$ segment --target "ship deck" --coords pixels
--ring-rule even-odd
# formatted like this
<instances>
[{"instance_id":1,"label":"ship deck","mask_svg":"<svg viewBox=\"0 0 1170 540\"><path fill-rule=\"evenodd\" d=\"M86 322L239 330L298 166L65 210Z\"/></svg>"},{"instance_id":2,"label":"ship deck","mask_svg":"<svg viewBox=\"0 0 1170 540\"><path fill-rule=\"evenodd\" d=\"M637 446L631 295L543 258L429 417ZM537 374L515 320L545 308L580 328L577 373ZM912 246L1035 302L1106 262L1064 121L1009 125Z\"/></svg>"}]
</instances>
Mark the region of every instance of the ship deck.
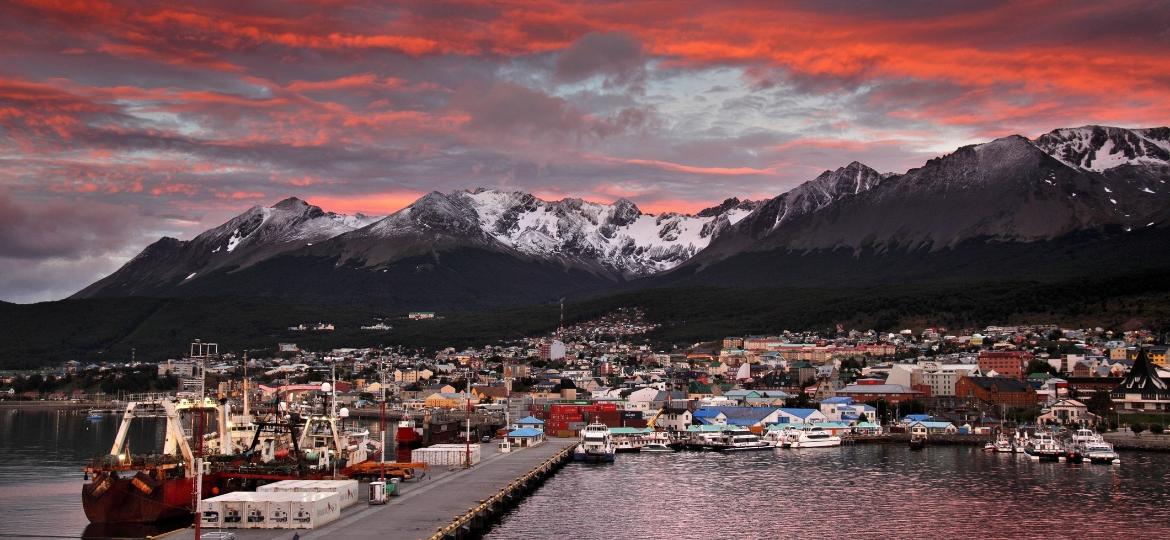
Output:
<instances>
[{"instance_id":1,"label":"ship deck","mask_svg":"<svg viewBox=\"0 0 1170 540\"><path fill-rule=\"evenodd\" d=\"M481 462L468 470L432 467L424 479L400 484L400 493L385 505L372 507L367 504L368 491L363 484L362 500L343 512L340 519L317 529L230 529L239 540L286 540L296 533L301 540L322 539L364 540L369 539L390 540L410 540L429 537L461 515L495 494L515 480L550 459L561 450L578 442L574 439L550 439L540 446L507 453L499 453L494 444L483 445ZM165 535L166 540L194 540L194 529L184 529Z\"/></svg>"}]
</instances>

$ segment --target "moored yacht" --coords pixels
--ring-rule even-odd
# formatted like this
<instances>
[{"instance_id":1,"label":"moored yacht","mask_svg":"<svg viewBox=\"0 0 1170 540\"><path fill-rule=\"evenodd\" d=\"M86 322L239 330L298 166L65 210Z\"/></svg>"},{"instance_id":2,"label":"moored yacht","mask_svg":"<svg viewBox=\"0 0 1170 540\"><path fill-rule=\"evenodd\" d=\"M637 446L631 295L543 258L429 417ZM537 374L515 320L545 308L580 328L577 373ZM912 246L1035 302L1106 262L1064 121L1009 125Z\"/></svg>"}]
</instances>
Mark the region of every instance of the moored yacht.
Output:
<instances>
[{"instance_id":1,"label":"moored yacht","mask_svg":"<svg viewBox=\"0 0 1170 540\"><path fill-rule=\"evenodd\" d=\"M1065 451L1061 444L1050 433L1039 431L1029 441L1025 448L1025 452L1032 460L1055 461L1065 461Z\"/></svg>"},{"instance_id":2,"label":"moored yacht","mask_svg":"<svg viewBox=\"0 0 1170 540\"><path fill-rule=\"evenodd\" d=\"M789 436L788 448L800 448L823 447L840 446L842 441L840 437L833 434L829 431L817 426L808 426L796 431Z\"/></svg>"},{"instance_id":3,"label":"moored yacht","mask_svg":"<svg viewBox=\"0 0 1170 540\"><path fill-rule=\"evenodd\" d=\"M721 437L717 438L711 449L726 452L744 451L755 450L762 450L772 448L771 444L760 439L761 438L748 430L744 429L730 429L723 432Z\"/></svg>"}]
</instances>

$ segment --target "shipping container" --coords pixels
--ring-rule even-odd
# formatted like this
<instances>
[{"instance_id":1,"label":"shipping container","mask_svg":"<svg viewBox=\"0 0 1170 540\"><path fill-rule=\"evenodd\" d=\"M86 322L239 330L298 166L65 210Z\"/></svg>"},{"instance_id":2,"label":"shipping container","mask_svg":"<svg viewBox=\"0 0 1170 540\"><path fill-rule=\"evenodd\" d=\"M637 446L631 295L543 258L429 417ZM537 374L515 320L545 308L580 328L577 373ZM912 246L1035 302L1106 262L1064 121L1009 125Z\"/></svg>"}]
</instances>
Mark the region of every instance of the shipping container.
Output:
<instances>
[{"instance_id":1,"label":"shipping container","mask_svg":"<svg viewBox=\"0 0 1170 540\"><path fill-rule=\"evenodd\" d=\"M234 497L220 502L220 511L222 515L222 528L244 528L244 500L238 497Z\"/></svg>"},{"instance_id":2,"label":"shipping container","mask_svg":"<svg viewBox=\"0 0 1170 540\"><path fill-rule=\"evenodd\" d=\"M218 502L210 502L205 500L200 503L200 516L201 526L205 528L221 528L223 524L220 505Z\"/></svg>"},{"instance_id":3,"label":"shipping container","mask_svg":"<svg viewBox=\"0 0 1170 540\"><path fill-rule=\"evenodd\" d=\"M296 492L266 491L262 492L235 492L204 500L203 525L224 528L314 528L338 519L340 515L339 495L335 492Z\"/></svg>"},{"instance_id":4,"label":"shipping container","mask_svg":"<svg viewBox=\"0 0 1170 540\"><path fill-rule=\"evenodd\" d=\"M201 525L224 528L242 528L246 526L244 519L245 513L245 501L255 497L257 493L249 492L234 492L206 499L201 502Z\"/></svg>"},{"instance_id":5,"label":"shipping container","mask_svg":"<svg viewBox=\"0 0 1170 540\"><path fill-rule=\"evenodd\" d=\"M320 492L333 492L339 494L339 502L342 508L347 508L358 502L360 485L357 480L340 479L338 480L289 480L272 483L258 488L257 492L274 492L297 493Z\"/></svg>"},{"instance_id":6,"label":"shipping container","mask_svg":"<svg viewBox=\"0 0 1170 540\"><path fill-rule=\"evenodd\" d=\"M243 526L246 528L268 528L266 520L268 513L268 501L262 498L264 494L255 494L259 496L256 499L244 501L244 521Z\"/></svg>"},{"instance_id":7,"label":"shipping container","mask_svg":"<svg viewBox=\"0 0 1170 540\"><path fill-rule=\"evenodd\" d=\"M296 500L291 501L290 508L290 523L292 528L306 528L310 529L319 527L336 520L340 517L340 506L337 493L327 492L319 492L315 493L295 493L300 497Z\"/></svg>"},{"instance_id":8,"label":"shipping container","mask_svg":"<svg viewBox=\"0 0 1170 540\"><path fill-rule=\"evenodd\" d=\"M269 528L284 529L291 527L290 514L292 499L296 494L281 494L286 496L273 498L268 501L267 516L267 523Z\"/></svg>"},{"instance_id":9,"label":"shipping container","mask_svg":"<svg viewBox=\"0 0 1170 540\"><path fill-rule=\"evenodd\" d=\"M423 462L433 466L463 466L467 459L467 447L463 444L443 444L412 450L412 462ZM481 449L479 444L471 444L470 449L470 457L472 466L480 462L481 456Z\"/></svg>"}]
</instances>

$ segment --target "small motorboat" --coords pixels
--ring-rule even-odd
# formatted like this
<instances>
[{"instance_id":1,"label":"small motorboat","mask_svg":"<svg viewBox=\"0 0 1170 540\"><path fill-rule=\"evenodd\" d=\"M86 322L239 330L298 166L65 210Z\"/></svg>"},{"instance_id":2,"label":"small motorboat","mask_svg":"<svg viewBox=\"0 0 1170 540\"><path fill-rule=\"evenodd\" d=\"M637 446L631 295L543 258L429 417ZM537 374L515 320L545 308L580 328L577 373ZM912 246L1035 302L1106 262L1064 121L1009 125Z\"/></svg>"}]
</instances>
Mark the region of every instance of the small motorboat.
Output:
<instances>
[{"instance_id":1,"label":"small motorboat","mask_svg":"<svg viewBox=\"0 0 1170 540\"><path fill-rule=\"evenodd\" d=\"M926 437L918 435L911 436L909 443L909 449L915 451L922 450L926 447L927 443Z\"/></svg>"},{"instance_id":2,"label":"small motorboat","mask_svg":"<svg viewBox=\"0 0 1170 540\"><path fill-rule=\"evenodd\" d=\"M645 453L671 453L675 451L666 444L660 443L650 443L642 447L641 451Z\"/></svg>"}]
</instances>

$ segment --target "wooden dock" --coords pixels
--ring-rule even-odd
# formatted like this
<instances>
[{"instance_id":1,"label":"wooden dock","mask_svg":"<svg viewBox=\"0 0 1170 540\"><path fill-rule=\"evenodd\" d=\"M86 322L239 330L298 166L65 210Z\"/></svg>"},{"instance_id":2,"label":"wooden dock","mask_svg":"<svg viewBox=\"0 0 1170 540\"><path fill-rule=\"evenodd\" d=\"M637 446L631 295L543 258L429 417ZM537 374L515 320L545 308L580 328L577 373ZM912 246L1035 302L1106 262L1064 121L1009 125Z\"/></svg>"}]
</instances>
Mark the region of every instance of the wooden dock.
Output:
<instances>
[{"instance_id":1,"label":"wooden dock","mask_svg":"<svg viewBox=\"0 0 1170 540\"><path fill-rule=\"evenodd\" d=\"M343 513L340 519L317 529L230 529L239 540L287 540L298 534L301 540L322 539L377 540L411 540L423 538L463 538L484 527L539 484L569 458L568 453L577 441L568 439L550 439L540 446L507 453L500 453L485 446L482 461L470 469L449 471L432 469L423 480L400 484L400 494L384 506L367 506L363 492L363 500ZM184 529L164 536L169 540L189 540L194 538L194 529Z\"/></svg>"}]
</instances>

